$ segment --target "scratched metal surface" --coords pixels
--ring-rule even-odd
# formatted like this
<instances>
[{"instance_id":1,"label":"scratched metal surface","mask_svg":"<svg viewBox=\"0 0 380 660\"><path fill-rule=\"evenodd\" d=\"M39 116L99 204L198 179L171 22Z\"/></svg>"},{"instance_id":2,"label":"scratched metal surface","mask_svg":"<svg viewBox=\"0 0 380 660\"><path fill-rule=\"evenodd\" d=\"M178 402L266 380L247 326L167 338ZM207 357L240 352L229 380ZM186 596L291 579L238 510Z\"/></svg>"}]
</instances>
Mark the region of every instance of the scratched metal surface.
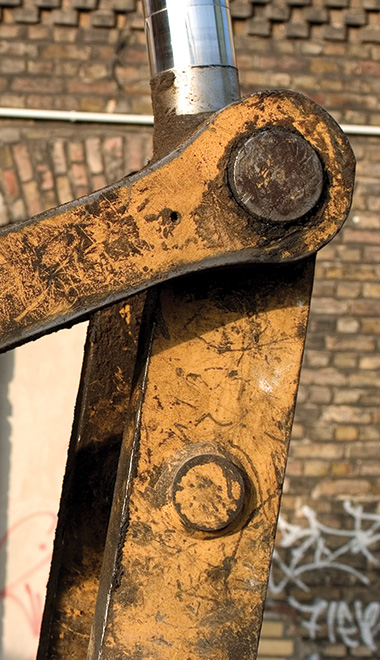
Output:
<instances>
[{"instance_id":1,"label":"scratched metal surface","mask_svg":"<svg viewBox=\"0 0 380 660\"><path fill-rule=\"evenodd\" d=\"M90 321L85 349L85 354L61 498L59 515L38 650L37 660L78 660L86 657L97 594L121 442L131 390L142 313L145 297L141 295L95 314Z\"/></svg>"},{"instance_id":2,"label":"scratched metal surface","mask_svg":"<svg viewBox=\"0 0 380 660\"><path fill-rule=\"evenodd\" d=\"M132 399L141 398L136 414L142 437L137 442L133 422L127 428L123 443L124 471L117 484L107 544L115 556L108 555L101 580L103 595L98 602L88 659L115 660L124 657L132 660L185 658L191 660L251 660L256 657L264 601L304 343L313 277L314 257L296 265L249 267L205 275L200 274L173 282L162 290L155 323L156 327L146 379L145 398L140 391ZM244 503L231 518L227 515L220 464L232 467L234 475L238 470L244 482ZM193 467L195 461L211 468L183 480L184 466ZM241 496L232 479L226 478L225 489L230 489L230 501ZM201 512L201 528L194 523ZM192 525L185 520L190 514Z\"/></svg>"},{"instance_id":3,"label":"scratched metal surface","mask_svg":"<svg viewBox=\"0 0 380 660\"><path fill-rule=\"evenodd\" d=\"M334 236L346 217L351 201L354 166L353 156L346 138L332 119L323 111L301 95L285 92L269 92L255 95L230 106L213 116L189 142L165 159L131 178L19 225L4 229L0 235L0 347L5 348L62 325L144 288L180 274L230 263L292 261L313 253ZM325 185L321 200L311 212L299 221L286 224L265 222L248 214L235 200L227 182L227 171L235 148L254 131L272 126L291 127L305 137L320 156L325 176Z\"/></svg>"}]
</instances>

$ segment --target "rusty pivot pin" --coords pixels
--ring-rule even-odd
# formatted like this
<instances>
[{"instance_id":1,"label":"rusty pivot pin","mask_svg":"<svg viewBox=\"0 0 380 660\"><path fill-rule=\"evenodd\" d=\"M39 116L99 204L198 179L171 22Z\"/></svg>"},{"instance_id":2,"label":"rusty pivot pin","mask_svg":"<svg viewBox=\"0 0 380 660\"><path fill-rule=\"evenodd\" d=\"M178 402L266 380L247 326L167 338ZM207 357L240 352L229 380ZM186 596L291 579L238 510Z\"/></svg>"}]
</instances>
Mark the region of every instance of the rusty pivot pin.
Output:
<instances>
[{"instance_id":1,"label":"rusty pivot pin","mask_svg":"<svg viewBox=\"0 0 380 660\"><path fill-rule=\"evenodd\" d=\"M217 532L228 527L239 518L244 504L246 491L242 472L232 461L220 455L211 453L194 456L187 460L179 469L175 476L173 484L173 500L174 506L183 523L190 528L206 532Z\"/></svg>"},{"instance_id":2,"label":"rusty pivot pin","mask_svg":"<svg viewBox=\"0 0 380 660\"><path fill-rule=\"evenodd\" d=\"M229 171L229 182L236 200L253 216L276 223L290 222L301 218L314 208L321 196L323 187L323 170L319 156L309 143L299 134L283 126L272 126L258 131L240 146L234 156Z\"/></svg>"}]
</instances>

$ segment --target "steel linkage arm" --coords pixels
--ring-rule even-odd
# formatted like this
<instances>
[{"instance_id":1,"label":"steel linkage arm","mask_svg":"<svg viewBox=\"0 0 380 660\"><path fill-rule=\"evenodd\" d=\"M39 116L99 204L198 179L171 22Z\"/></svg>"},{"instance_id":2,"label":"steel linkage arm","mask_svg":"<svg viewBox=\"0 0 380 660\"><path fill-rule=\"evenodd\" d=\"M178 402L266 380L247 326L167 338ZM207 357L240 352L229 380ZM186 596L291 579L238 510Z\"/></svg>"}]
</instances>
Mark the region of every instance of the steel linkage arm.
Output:
<instances>
[{"instance_id":1,"label":"steel linkage arm","mask_svg":"<svg viewBox=\"0 0 380 660\"><path fill-rule=\"evenodd\" d=\"M354 172L354 161L347 139L329 115L305 97L291 92L269 92L257 94L231 105L211 117L189 141L162 160L136 175L24 223L0 230L0 348L6 348L83 317L93 311L172 277L213 267L242 263L285 263L308 257L331 239L342 225L350 207Z\"/></svg>"},{"instance_id":2,"label":"steel linkage arm","mask_svg":"<svg viewBox=\"0 0 380 660\"><path fill-rule=\"evenodd\" d=\"M129 296L127 300L92 316L68 462L38 657L42 660L116 660L122 657L138 660L253 660L256 654L310 305L315 252L334 236L347 216L352 197L354 161L348 141L330 116L310 100L293 92L263 92L232 104L210 117L209 113L239 97L227 1L217 0L144 0L152 74L153 105L155 114L154 163L137 174L93 194L0 232L0 348L4 349L73 322ZM111 513L109 504L123 427L124 431ZM131 295L151 287L139 327L144 298Z\"/></svg>"}]
</instances>

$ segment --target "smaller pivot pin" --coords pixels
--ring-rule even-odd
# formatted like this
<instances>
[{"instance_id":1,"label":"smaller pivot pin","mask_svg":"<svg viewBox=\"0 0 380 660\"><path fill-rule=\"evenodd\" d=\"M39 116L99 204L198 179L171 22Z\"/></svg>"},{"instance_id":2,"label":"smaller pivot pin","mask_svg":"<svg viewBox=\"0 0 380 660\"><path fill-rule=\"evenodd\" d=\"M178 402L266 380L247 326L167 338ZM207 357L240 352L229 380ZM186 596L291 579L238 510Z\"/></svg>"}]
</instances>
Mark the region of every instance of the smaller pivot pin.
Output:
<instances>
[{"instance_id":1,"label":"smaller pivot pin","mask_svg":"<svg viewBox=\"0 0 380 660\"><path fill-rule=\"evenodd\" d=\"M176 474L173 485L173 500L176 511L185 525L194 529L206 532L216 532L226 528L236 521L242 511L245 498L245 486L241 470L227 458L216 454L202 454L191 458L182 465Z\"/></svg>"}]
</instances>

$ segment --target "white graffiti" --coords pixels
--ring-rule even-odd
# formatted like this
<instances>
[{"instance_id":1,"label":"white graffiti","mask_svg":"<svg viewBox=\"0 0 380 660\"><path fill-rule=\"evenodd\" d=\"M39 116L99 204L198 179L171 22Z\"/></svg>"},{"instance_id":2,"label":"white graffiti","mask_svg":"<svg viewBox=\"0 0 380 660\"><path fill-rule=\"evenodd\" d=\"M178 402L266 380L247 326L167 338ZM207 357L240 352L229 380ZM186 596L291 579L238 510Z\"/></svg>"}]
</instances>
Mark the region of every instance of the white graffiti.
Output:
<instances>
[{"instance_id":1,"label":"white graffiti","mask_svg":"<svg viewBox=\"0 0 380 660\"><path fill-rule=\"evenodd\" d=\"M304 527L289 523L280 516L278 527L282 535L278 548L273 553L273 566L276 570L271 572L270 583L270 588L273 594L280 594L288 585L295 586L306 592L311 590L305 580L308 573L318 570L332 569L349 573L355 577L364 585L369 585L369 579L358 570L350 564L350 555L363 555L372 565L379 565L378 561L371 550L380 540L380 515L364 512L362 505L353 505L350 501L345 501L343 506L352 521L349 529L338 529L324 525L317 519L317 515L310 507L304 506L302 512L309 526ZM281 548L291 548L290 561L284 560L281 555ZM275 583L274 573L282 572L282 577Z\"/></svg>"},{"instance_id":2,"label":"white graffiti","mask_svg":"<svg viewBox=\"0 0 380 660\"><path fill-rule=\"evenodd\" d=\"M273 594L279 594L286 588L296 587L306 592L312 591L307 583L307 576L318 570L333 570L343 572L355 577L361 585L370 585L369 578L352 565L352 558L361 556L374 566L379 566L379 562L375 555L380 539L380 515L363 511L363 506L346 501L342 504L348 517L348 529L339 529L322 524L313 510L306 506L301 509L307 524L303 526L288 523L284 518L280 518L278 527L281 532L281 538L274 553L270 582L270 588ZM343 643L349 648L357 648L361 643L373 652L377 650L375 639L380 630L380 602L363 602L359 599L349 603L343 600L329 600L318 598L308 602L300 602L290 594L287 602L302 615L301 625L307 630L311 640L317 639L319 632L327 629L327 636L330 644ZM309 660L320 660L319 652L311 655Z\"/></svg>"},{"instance_id":3,"label":"white graffiti","mask_svg":"<svg viewBox=\"0 0 380 660\"><path fill-rule=\"evenodd\" d=\"M295 598L289 597L288 603L301 613L309 615L309 619L301 622L312 640L316 639L319 630L326 625L329 642L333 644L341 642L350 648L357 648L360 644L364 644L372 651L376 651L377 647L375 638L380 629L380 603L374 602L364 604L357 599L349 606L345 601L327 600L318 598L308 604L298 602Z\"/></svg>"}]
</instances>

